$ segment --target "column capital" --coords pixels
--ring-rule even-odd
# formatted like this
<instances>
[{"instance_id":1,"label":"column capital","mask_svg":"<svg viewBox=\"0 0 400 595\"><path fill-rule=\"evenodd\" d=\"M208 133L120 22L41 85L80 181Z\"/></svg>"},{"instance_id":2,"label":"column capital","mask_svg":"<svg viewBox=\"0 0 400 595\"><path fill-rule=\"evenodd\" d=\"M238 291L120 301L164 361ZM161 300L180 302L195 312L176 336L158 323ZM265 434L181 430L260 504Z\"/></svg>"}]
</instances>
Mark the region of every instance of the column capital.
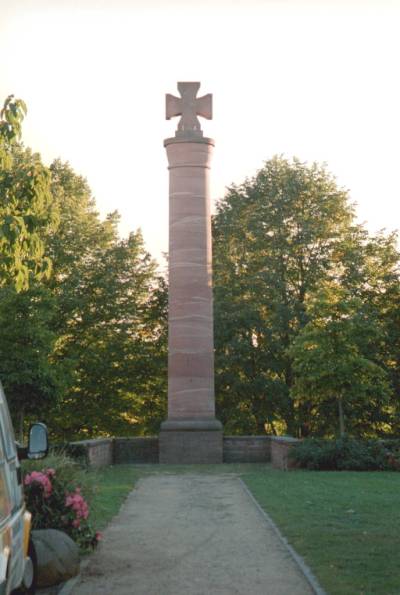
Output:
<instances>
[{"instance_id":1,"label":"column capital","mask_svg":"<svg viewBox=\"0 0 400 595\"><path fill-rule=\"evenodd\" d=\"M173 144L193 144L191 143L200 144L205 144L215 146L215 142L214 139L205 137L199 137L193 136L192 138L188 137L184 138L175 137L171 137L164 140L164 147Z\"/></svg>"},{"instance_id":2,"label":"column capital","mask_svg":"<svg viewBox=\"0 0 400 595\"><path fill-rule=\"evenodd\" d=\"M209 169L212 155L215 144L213 139L209 138L199 137L188 140L174 137L169 138L164 141L169 164L169 169L186 168L204 168ZM199 182L204 178L200 177Z\"/></svg>"}]
</instances>

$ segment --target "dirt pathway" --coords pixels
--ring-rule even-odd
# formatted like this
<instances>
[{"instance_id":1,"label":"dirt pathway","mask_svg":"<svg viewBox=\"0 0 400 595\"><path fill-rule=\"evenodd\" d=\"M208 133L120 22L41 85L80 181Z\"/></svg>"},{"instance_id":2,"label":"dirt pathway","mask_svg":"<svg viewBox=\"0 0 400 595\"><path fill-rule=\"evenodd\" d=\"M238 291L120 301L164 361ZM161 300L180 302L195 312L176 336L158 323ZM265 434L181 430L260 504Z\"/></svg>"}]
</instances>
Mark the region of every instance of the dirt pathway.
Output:
<instances>
[{"instance_id":1,"label":"dirt pathway","mask_svg":"<svg viewBox=\"0 0 400 595\"><path fill-rule=\"evenodd\" d=\"M148 476L140 481L104 534L104 540L92 557L72 595L310 595L312 591L306 580L278 538L258 510L238 478L230 475L160 475Z\"/></svg>"}]
</instances>

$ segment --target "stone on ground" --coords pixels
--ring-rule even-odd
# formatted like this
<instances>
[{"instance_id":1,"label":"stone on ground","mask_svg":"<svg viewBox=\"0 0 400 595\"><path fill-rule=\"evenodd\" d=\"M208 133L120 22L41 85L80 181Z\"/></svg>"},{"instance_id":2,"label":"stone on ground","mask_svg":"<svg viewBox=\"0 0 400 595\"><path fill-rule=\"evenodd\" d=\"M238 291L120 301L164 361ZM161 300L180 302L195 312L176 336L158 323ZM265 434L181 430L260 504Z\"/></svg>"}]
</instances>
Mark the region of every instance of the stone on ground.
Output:
<instances>
[{"instance_id":1,"label":"stone on ground","mask_svg":"<svg viewBox=\"0 0 400 595\"><path fill-rule=\"evenodd\" d=\"M32 538L35 548L38 565L38 587L47 587L59 584L77 575L79 571L80 564L79 551L78 547L72 539L64 532L53 529L48 529L44 530L36 530L32 531Z\"/></svg>"}]
</instances>

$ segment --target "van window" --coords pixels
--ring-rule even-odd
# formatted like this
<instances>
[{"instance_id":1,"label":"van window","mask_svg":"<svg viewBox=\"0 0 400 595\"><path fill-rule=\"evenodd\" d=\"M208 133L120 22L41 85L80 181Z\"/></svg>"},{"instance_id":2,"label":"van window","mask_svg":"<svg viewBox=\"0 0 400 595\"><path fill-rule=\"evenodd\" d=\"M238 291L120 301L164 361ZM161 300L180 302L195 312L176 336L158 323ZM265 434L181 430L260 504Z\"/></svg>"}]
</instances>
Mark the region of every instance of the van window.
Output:
<instances>
[{"instance_id":1,"label":"van window","mask_svg":"<svg viewBox=\"0 0 400 595\"><path fill-rule=\"evenodd\" d=\"M7 459L15 458L17 454L16 449L15 438L10 416L4 392L0 382L0 421L1 429L3 437L5 452Z\"/></svg>"},{"instance_id":2,"label":"van window","mask_svg":"<svg viewBox=\"0 0 400 595\"><path fill-rule=\"evenodd\" d=\"M0 442L0 464L4 462L6 457L5 456L5 438L3 434L4 434L3 426L0 422L0 433L1 437ZM0 412L0 418L1 416L1 410ZM1 408L1 404L0 406Z\"/></svg>"},{"instance_id":3,"label":"van window","mask_svg":"<svg viewBox=\"0 0 400 595\"><path fill-rule=\"evenodd\" d=\"M0 523L10 515L12 506L11 505L10 497L8 492L5 474L5 467L3 463L0 467Z\"/></svg>"}]
</instances>

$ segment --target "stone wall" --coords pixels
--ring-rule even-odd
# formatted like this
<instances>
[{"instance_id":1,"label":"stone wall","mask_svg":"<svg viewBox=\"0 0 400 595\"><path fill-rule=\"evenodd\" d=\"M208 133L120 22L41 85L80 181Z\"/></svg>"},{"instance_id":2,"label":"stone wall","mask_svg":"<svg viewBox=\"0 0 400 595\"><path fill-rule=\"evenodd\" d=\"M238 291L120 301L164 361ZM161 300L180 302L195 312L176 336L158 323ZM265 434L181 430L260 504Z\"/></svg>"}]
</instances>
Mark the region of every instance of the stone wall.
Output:
<instances>
[{"instance_id":1,"label":"stone wall","mask_svg":"<svg viewBox=\"0 0 400 595\"><path fill-rule=\"evenodd\" d=\"M116 438L114 442L114 460L115 464L131 463L142 464L157 464L159 461L159 444L158 437L135 437L133 438Z\"/></svg>"},{"instance_id":2,"label":"stone wall","mask_svg":"<svg viewBox=\"0 0 400 595\"><path fill-rule=\"evenodd\" d=\"M264 463L269 462L271 457L270 440L268 436L225 436L223 439L223 463Z\"/></svg>"},{"instance_id":3,"label":"stone wall","mask_svg":"<svg viewBox=\"0 0 400 595\"><path fill-rule=\"evenodd\" d=\"M288 470L293 469L297 467L296 463L289 458L289 453L292 447L301 440L291 437L287 436L282 436L278 437L272 436L274 437L268 437L271 445L271 459L272 467L276 469L283 470Z\"/></svg>"},{"instance_id":4,"label":"stone wall","mask_svg":"<svg viewBox=\"0 0 400 595\"><path fill-rule=\"evenodd\" d=\"M91 467L99 467L114 464L159 464L159 439L157 435L152 437L112 438L74 442L69 444L67 449L71 456L82 460ZM271 461L272 448L274 444L275 462L278 468L282 468L282 463L277 463L278 459L284 461L283 447L273 441L280 440L266 436L224 436L223 441L223 463L266 463Z\"/></svg>"},{"instance_id":5,"label":"stone wall","mask_svg":"<svg viewBox=\"0 0 400 595\"><path fill-rule=\"evenodd\" d=\"M104 439L99 439L80 441L70 443L67 450L71 456L82 459L91 467L101 467L114 464L114 438L106 438Z\"/></svg>"}]
</instances>

